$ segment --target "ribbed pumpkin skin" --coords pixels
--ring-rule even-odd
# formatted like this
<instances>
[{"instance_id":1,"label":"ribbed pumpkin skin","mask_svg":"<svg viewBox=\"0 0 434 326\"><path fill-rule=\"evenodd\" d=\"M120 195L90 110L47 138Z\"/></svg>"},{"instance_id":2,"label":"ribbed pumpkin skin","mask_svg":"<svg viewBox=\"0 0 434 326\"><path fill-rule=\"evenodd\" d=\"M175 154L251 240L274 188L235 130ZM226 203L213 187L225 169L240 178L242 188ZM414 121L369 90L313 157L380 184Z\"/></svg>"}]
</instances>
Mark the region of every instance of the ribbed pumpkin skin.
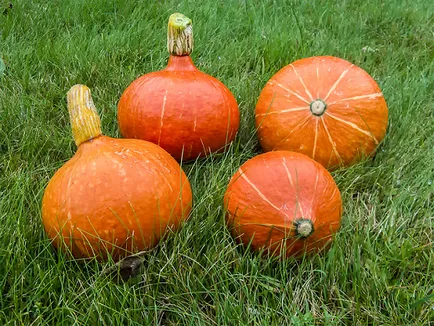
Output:
<instances>
[{"instance_id":1,"label":"ribbed pumpkin skin","mask_svg":"<svg viewBox=\"0 0 434 326\"><path fill-rule=\"evenodd\" d=\"M269 80L261 93L256 106L256 122L260 144L265 151L278 150L288 150L303 153L314 159L330 170L340 166L348 166L357 162L364 156L368 156L374 153L377 146L385 136L388 120L388 108L380 88L373 78L362 69L343 59L327 56L322 56L302 59L284 67ZM325 112L320 116L313 114L310 107L311 103L319 99L326 104Z\"/></svg>"},{"instance_id":2,"label":"ribbed pumpkin skin","mask_svg":"<svg viewBox=\"0 0 434 326\"><path fill-rule=\"evenodd\" d=\"M188 179L176 161L167 153L159 147L149 142L127 139L114 139L103 135L92 140L82 143L71 160L59 169L50 181L44 194L42 205L42 220L48 236L53 242L55 247L62 246L62 238L71 250L74 257L97 257L102 259L107 257L107 250L116 259L129 253L153 247L168 228L178 229L182 221L187 219L192 206L192 194ZM60 229L62 237L57 236Z\"/></svg>"},{"instance_id":3,"label":"ribbed pumpkin skin","mask_svg":"<svg viewBox=\"0 0 434 326\"><path fill-rule=\"evenodd\" d=\"M234 237L241 240L245 245L250 243L253 250L269 249L271 254L280 255L282 248L286 247L286 256L298 256L304 253L318 252L330 243L331 237L340 227L342 208L340 192L329 172L319 164L303 154L286 151L274 151L259 155L245 162L233 176L230 182L224 197L224 201L227 212L226 221ZM296 236L295 223L301 219L310 220L313 225L313 233L307 237L301 238Z\"/></svg>"},{"instance_id":4,"label":"ribbed pumpkin skin","mask_svg":"<svg viewBox=\"0 0 434 326\"><path fill-rule=\"evenodd\" d=\"M230 91L218 80L198 70L194 65L190 56L171 56L167 67L163 70L147 74L139 78L127 87L120 99L118 106L118 121L121 133L125 138L136 138L146 140L157 144L166 150L177 160L188 161L207 154L223 150L226 145L233 141L239 128L239 112L236 100Z\"/></svg>"}]
</instances>

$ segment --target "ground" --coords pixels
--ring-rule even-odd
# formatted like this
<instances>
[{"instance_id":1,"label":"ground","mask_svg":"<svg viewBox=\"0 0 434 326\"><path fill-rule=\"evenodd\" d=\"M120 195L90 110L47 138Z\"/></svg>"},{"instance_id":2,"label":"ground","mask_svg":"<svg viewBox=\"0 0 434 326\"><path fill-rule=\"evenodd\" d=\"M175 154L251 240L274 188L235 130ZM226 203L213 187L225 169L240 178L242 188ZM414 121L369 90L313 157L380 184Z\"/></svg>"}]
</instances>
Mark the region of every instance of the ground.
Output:
<instances>
[{"instance_id":1,"label":"ground","mask_svg":"<svg viewBox=\"0 0 434 326\"><path fill-rule=\"evenodd\" d=\"M434 157L434 82L433 5L426 0L402 1L254 1L250 0L154 1L54 0L50 1L0 0L0 90L0 324L141 325L145 324L188 325L427 325L434 322L434 205L433 201ZM163 68L167 63L166 38L167 19L172 12L181 12L193 19L195 46L192 56L198 68L220 79L236 96L241 113L241 128L236 141L227 153L183 166L191 181L194 194L194 209L191 217L179 233L171 235L146 257L141 275L117 286L100 273L106 265L94 262L82 264L55 253L46 237L41 222L41 200L45 186L54 172L72 156L76 149L71 133L65 101L67 91L75 82L89 85L102 120L104 134L120 137L116 119L117 100L128 84L142 74ZM299 261L262 259L234 242L224 224L223 195L230 177L242 163L260 152L254 126L254 107L260 91L268 79L283 66L301 58L317 55L332 55L343 58L365 69L380 85L390 109L388 132L375 158L332 173L342 193L344 208L342 227L328 253Z\"/></svg>"}]
</instances>

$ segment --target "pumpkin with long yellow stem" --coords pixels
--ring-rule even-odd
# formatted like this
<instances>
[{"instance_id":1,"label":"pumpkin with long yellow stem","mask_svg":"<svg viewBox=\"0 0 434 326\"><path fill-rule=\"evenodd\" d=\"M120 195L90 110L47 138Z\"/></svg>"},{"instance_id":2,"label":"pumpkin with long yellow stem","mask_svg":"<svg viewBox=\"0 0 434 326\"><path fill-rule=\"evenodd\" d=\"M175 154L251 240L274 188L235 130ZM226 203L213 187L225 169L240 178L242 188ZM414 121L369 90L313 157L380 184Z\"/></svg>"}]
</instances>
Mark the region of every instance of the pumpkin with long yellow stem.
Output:
<instances>
[{"instance_id":1,"label":"pumpkin with long yellow stem","mask_svg":"<svg viewBox=\"0 0 434 326\"><path fill-rule=\"evenodd\" d=\"M236 100L228 88L217 79L199 70L194 64L190 55L193 48L193 32L191 20L182 14L177 13L170 16L168 26L168 40L167 45L170 56L168 64L165 69L143 75L134 81L126 88L121 97L118 106L118 120L121 133L124 137L142 139L156 143L170 153L175 159L187 161L205 156L211 153L223 151L234 139L239 127L239 112Z\"/></svg>"},{"instance_id":2,"label":"pumpkin with long yellow stem","mask_svg":"<svg viewBox=\"0 0 434 326\"><path fill-rule=\"evenodd\" d=\"M88 87L81 85L74 85L68 93L68 106L74 138L78 149L74 156L54 174L46 188L42 203L42 219L47 235L52 240L55 247L66 245L75 257L97 257L103 260L109 253L115 259L128 254L153 247L169 228L176 230L189 215L192 203L192 193L188 179L178 163L163 149L152 143L140 140L124 139L117 139L101 135L100 120L95 108Z\"/></svg>"}]
</instances>

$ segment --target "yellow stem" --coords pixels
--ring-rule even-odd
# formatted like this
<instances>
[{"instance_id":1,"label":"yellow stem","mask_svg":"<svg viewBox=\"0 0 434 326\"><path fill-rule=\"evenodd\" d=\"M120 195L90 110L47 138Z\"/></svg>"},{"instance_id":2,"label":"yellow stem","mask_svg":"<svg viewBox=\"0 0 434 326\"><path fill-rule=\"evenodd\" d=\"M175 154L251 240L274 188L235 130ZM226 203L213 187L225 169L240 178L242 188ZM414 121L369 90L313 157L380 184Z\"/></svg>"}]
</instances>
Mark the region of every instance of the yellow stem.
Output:
<instances>
[{"instance_id":1,"label":"yellow stem","mask_svg":"<svg viewBox=\"0 0 434 326\"><path fill-rule=\"evenodd\" d=\"M168 50L171 55L180 56L190 55L193 49L193 37L192 20L182 14L178 13L173 13L169 18L168 27L167 42L167 46Z\"/></svg>"},{"instance_id":2,"label":"yellow stem","mask_svg":"<svg viewBox=\"0 0 434 326\"><path fill-rule=\"evenodd\" d=\"M90 90L87 86L78 84L73 86L67 93L67 102L73 136L76 144L78 146L82 143L99 136L102 134L101 129L100 117L99 117L92 99Z\"/></svg>"}]
</instances>

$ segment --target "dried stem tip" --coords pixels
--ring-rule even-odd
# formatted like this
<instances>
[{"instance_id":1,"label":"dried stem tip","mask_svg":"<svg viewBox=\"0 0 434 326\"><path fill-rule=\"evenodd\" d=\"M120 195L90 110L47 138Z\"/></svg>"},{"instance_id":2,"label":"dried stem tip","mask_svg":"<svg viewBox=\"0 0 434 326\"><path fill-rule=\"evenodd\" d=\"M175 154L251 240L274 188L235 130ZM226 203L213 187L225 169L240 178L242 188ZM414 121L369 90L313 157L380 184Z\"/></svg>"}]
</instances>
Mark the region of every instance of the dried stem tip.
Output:
<instances>
[{"instance_id":1,"label":"dried stem tip","mask_svg":"<svg viewBox=\"0 0 434 326\"><path fill-rule=\"evenodd\" d=\"M313 114L317 116L321 116L325 111L327 107L327 105L321 100L320 99L313 101L310 105L310 109Z\"/></svg>"},{"instance_id":2,"label":"dried stem tip","mask_svg":"<svg viewBox=\"0 0 434 326\"><path fill-rule=\"evenodd\" d=\"M76 145L78 146L82 143L99 136L102 134L101 127L100 118L97 112L91 96L90 90L87 86L78 84L73 86L67 93L67 103L73 135Z\"/></svg>"},{"instance_id":3,"label":"dried stem tip","mask_svg":"<svg viewBox=\"0 0 434 326\"><path fill-rule=\"evenodd\" d=\"M311 235L314 231L314 229L312 221L308 219L301 218L301 219L296 220L294 223L296 234L298 236L302 238L305 238Z\"/></svg>"},{"instance_id":4,"label":"dried stem tip","mask_svg":"<svg viewBox=\"0 0 434 326\"><path fill-rule=\"evenodd\" d=\"M190 55L193 49L193 37L192 20L182 14L178 13L173 13L169 18L168 26L167 43L167 47L170 55L181 56Z\"/></svg>"}]
</instances>

